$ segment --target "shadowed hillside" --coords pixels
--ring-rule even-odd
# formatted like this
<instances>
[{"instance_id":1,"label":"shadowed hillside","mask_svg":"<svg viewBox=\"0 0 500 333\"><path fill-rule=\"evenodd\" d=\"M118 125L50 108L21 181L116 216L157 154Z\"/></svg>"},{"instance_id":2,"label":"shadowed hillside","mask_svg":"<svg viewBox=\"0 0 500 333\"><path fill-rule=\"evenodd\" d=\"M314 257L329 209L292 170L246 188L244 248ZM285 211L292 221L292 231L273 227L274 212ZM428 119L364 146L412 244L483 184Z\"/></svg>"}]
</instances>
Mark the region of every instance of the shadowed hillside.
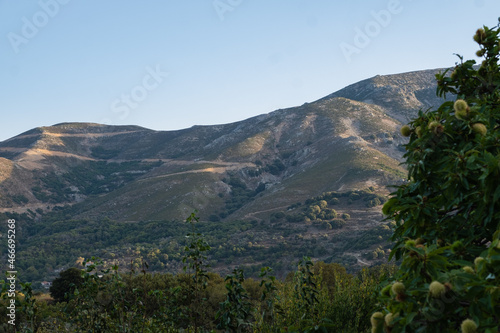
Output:
<instances>
[{"instance_id":1,"label":"shadowed hillside","mask_svg":"<svg viewBox=\"0 0 500 333\"><path fill-rule=\"evenodd\" d=\"M27 213L26 218L46 233L48 242L58 232L53 223L56 219L82 221L73 225L73 238L66 239L63 231L61 243L70 245L90 225L113 221L125 236L129 231L126 223L155 223L159 221L181 221L194 210L198 210L202 220L215 224L250 223L248 231L240 231L238 239L227 239L218 245L236 249L245 242L262 251L281 245L298 249L315 240L311 250L313 256L324 259L334 258L347 254L359 265L369 264L371 253L385 241L379 200L389 193L388 185L398 184L405 179L406 172L401 163L405 140L399 133L400 124L419 109L439 104L435 94L434 70L378 76L352 85L317 101L300 106L276 111L231 124L193 127L176 131L156 131L136 126L114 126L86 123L66 123L34 129L0 143L0 196L1 212ZM112 244L121 248L138 243L137 239L124 240L124 236ZM109 251L109 239L103 238L97 248ZM32 246L38 243L37 233L32 231ZM149 246L155 247L159 239L151 237ZM375 228L383 228L374 233L376 240L368 233ZM232 256L222 250L218 256Z\"/></svg>"}]
</instances>

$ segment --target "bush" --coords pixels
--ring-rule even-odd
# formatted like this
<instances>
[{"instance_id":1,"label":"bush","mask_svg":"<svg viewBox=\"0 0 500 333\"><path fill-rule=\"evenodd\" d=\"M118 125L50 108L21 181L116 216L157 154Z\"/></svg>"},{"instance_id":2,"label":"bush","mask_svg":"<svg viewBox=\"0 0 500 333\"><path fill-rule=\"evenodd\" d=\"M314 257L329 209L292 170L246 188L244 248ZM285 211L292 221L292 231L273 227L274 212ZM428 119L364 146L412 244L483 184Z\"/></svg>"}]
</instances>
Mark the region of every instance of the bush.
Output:
<instances>
[{"instance_id":1,"label":"bush","mask_svg":"<svg viewBox=\"0 0 500 333\"><path fill-rule=\"evenodd\" d=\"M339 203L339 199L337 198L333 198L329 201L330 205L337 205Z\"/></svg>"},{"instance_id":2,"label":"bush","mask_svg":"<svg viewBox=\"0 0 500 333\"><path fill-rule=\"evenodd\" d=\"M388 280L379 298L382 305L378 314L371 318L385 315L385 322L373 320L373 331L408 332L455 332L462 325L462 332L498 332L500 324L498 315L500 311L500 243L499 239L500 205L500 113L499 26L493 29L485 27L476 32L474 39L480 45L479 56L485 56L480 68L474 66L475 60L463 61L462 57L449 77L446 71L435 76L438 82L437 95L453 94L455 101L444 102L437 110L422 112L409 125L411 132L405 155L408 172L408 182L398 187L383 208L383 212L397 224L392 239L395 243L390 256L402 261L401 266L394 279Z\"/></svg>"},{"instance_id":3,"label":"bush","mask_svg":"<svg viewBox=\"0 0 500 333\"><path fill-rule=\"evenodd\" d=\"M61 302L67 300L68 296L77 288L83 283L83 279L81 275L81 270L77 268L70 268L66 270L59 273L59 277L54 280L50 289L50 293L52 298L57 302Z\"/></svg>"},{"instance_id":4,"label":"bush","mask_svg":"<svg viewBox=\"0 0 500 333\"><path fill-rule=\"evenodd\" d=\"M346 223L346 222L347 221L343 220L336 219L331 222L331 223L333 227L334 228L338 229L343 227Z\"/></svg>"}]
</instances>

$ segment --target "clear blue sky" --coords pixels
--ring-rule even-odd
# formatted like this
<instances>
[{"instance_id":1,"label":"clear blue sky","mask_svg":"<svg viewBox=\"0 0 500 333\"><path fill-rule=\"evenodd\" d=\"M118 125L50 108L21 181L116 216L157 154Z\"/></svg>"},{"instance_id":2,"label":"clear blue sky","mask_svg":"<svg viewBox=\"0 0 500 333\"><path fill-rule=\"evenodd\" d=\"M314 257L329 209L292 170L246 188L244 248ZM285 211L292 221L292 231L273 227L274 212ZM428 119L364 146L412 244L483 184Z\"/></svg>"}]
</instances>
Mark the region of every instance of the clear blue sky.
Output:
<instances>
[{"instance_id":1,"label":"clear blue sky","mask_svg":"<svg viewBox=\"0 0 500 333\"><path fill-rule=\"evenodd\" d=\"M477 45L471 40L475 30L483 25L495 26L500 15L500 2L496 0L358 0L342 1L320 0L117 0L0 0L0 141L35 127L51 125L61 122L92 122L112 124L132 124L158 130L181 129L195 125L225 123L241 120L260 114L313 101L355 82L371 76L450 66L457 61L455 52L474 59Z\"/></svg>"}]
</instances>

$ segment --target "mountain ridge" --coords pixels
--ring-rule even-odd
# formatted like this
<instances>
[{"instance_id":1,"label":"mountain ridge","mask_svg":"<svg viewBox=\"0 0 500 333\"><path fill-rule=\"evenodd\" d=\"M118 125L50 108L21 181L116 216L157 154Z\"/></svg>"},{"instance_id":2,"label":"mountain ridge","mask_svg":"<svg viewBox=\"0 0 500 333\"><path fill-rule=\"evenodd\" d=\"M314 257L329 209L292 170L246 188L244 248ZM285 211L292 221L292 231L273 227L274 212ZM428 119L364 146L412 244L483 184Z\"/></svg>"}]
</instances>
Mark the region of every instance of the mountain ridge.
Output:
<instances>
[{"instance_id":1,"label":"mountain ridge","mask_svg":"<svg viewBox=\"0 0 500 333\"><path fill-rule=\"evenodd\" d=\"M46 170L52 168L61 173L67 172L68 160L114 163L141 161L149 163L162 160L174 173L166 171L173 178L181 172L185 175L196 172L182 169L178 164L189 164L200 173L204 170L216 173L230 172L230 167L219 165L223 162L230 163L235 170L237 163L242 163L240 169L256 167L255 160L264 159L269 163L278 159L283 160L281 154L296 157L295 165L288 165L283 178L295 173L300 160L302 167L309 167L326 159L318 155L329 155L335 150L327 147L334 146L336 150L346 145L354 149L366 150L376 155L380 153L387 159L400 160L403 152L392 144L382 144L386 139L400 145L404 139L397 137L397 128L411 112L428 104L437 104L437 98L428 96L430 91L436 88L431 78L441 69L436 69L383 76L377 76L355 83L316 101L301 106L278 110L233 123L217 125L193 126L189 128L172 131L157 131L134 125L115 126L92 123L63 123L32 129L0 143L0 158L6 158L19 168ZM200 170L201 161L214 165ZM272 182L273 175L268 173L263 180ZM321 142L325 152L318 153L317 145ZM376 136L390 135L391 139ZM8 161L3 169L9 169ZM15 193L19 195L30 196L24 193ZM142 182L148 177L143 175ZM380 134L382 128L386 134ZM34 201L31 195L29 202Z\"/></svg>"},{"instance_id":2,"label":"mountain ridge","mask_svg":"<svg viewBox=\"0 0 500 333\"><path fill-rule=\"evenodd\" d=\"M343 258L355 266L376 262L387 247L388 226L383 223L380 206L389 192L388 186L404 183L406 171L401 164L406 139L399 134L400 126L421 108L439 105L442 101L430 93L436 90L434 75L440 70L428 70L372 78L361 81L313 102L256 116L230 124L196 126L174 131L157 131L133 125L116 126L90 123L64 123L32 129L0 143L0 213L20 214L33 231L26 239L28 251L33 258L40 258L36 251L40 246L67 264L80 251L91 254L89 239L101 239L96 247L110 261L109 253L119 251L127 261L132 254L124 250L139 242L148 248L157 247L173 258L177 268L178 241L135 229L138 238L128 232L138 224L160 233L160 225L169 225L168 234L181 229L181 221L197 210L201 220L214 228L208 232L218 249L216 257L233 256L235 261L229 260L218 268L227 269L240 259L248 264L267 251L274 251L269 260L280 252L288 262L303 248L309 249L311 256L323 260ZM41 245L39 239L58 240L66 249L64 255ZM107 241L115 231L122 237L110 248ZM216 234L218 229L236 231L240 237ZM38 262L25 258L27 264L44 271ZM91 234L96 227L102 237Z\"/></svg>"}]
</instances>

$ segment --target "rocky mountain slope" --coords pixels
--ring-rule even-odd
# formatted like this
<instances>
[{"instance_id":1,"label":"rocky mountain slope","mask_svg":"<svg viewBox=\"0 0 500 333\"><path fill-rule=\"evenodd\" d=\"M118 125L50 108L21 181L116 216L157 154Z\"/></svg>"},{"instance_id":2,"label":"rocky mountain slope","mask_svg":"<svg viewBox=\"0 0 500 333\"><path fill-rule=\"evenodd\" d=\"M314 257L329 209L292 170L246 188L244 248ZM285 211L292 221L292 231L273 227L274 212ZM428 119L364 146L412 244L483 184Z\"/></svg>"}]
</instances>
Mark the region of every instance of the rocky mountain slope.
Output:
<instances>
[{"instance_id":1,"label":"rocky mountain slope","mask_svg":"<svg viewBox=\"0 0 500 333\"><path fill-rule=\"evenodd\" d=\"M393 75L378 76L356 83L317 101L292 108L279 110L231 124L193 127L176 131L156 131L136 126L113 126L85 123L66 123L37 128L0 143L0 212L27 212L36 221L44 221L44 216L58 207L71 206L71 218L92 221L107 219L119 222L182 220L196 209L203 220L222 223L226 221L254 221L273 226L272 221L279 212L294 214L292 206L328 192L345 193L366 189L378 195L388 194L387 185L400 183L405 178L405 171L401 164L404 140L398 130L417 110L439 105L441 101L434 96L436 87L434 76L438 69ZM371 208L361 205L348 207L352 202L340 200L339 212L349 211L354 218L350 228L360 231L376 227L381 219L380 207ZM326 238L330 240L339 232L329 231ZM301 214L306 215L306 206Z\"/></svg>"}]
</instances>

